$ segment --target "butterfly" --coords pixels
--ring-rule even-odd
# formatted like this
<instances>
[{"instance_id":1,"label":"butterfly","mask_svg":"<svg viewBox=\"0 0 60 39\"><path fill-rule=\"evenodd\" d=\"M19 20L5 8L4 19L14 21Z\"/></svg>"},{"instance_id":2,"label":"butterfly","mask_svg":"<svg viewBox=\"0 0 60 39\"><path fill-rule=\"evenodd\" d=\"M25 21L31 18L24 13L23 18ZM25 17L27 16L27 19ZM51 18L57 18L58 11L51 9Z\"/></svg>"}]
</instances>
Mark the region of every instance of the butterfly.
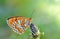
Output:
<instances>
[{"instance_id":1,"label":"butterfly","mask_svg":"<svg viewBox=\"0 0 60 39\"><path fill-rule=\"evenodd\" d=\"M8 17L7 22L8 26L15 32L19 34L20 34L24 33L31 23L32 22L31 18L28 18L20 16L14 16L9 18Z\"/></svg>"}]
</instances>

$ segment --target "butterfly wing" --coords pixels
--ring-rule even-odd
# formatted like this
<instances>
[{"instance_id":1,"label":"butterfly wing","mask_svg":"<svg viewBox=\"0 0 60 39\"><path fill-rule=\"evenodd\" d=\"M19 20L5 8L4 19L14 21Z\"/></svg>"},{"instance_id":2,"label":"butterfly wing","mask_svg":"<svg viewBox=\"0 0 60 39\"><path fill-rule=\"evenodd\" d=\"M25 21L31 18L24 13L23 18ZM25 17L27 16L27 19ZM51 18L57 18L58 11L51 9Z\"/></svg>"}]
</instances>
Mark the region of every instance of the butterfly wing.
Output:
<instances>
[{"instance_id":1,"label":"butterfly wing","mask_svg":"<svg viewBox=\"0 0 60 39\"><path fill-rule=\"evenodd\" d=\"M25 32L28 27L30 23L30 20L26 19L28 18L22 17L12 17L7 19L7 23L9 26L9 27L13 29L13 31L19 34L21 34Z\"/></svg>"}]
</instances>

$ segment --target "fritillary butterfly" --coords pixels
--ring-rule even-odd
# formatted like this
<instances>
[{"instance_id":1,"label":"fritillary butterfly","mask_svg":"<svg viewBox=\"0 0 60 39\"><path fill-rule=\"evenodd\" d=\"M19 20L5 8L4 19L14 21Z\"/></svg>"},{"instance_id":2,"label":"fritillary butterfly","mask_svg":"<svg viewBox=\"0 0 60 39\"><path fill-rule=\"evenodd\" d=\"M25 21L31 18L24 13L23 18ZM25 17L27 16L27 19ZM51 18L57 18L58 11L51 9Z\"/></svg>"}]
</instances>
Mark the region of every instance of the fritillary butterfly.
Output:
<instances>
[{"instance_id":1,"label":"fritillary butterfly","mask_svg":"<svg viewBox=\"0 0 60 39\"><path fill-rule=\"evenodd\" d=\"M31 23L32 19L31 21L31 18L28 18L20 16L14 16L16 17L11 17L7 19L7 23L12 30L17 33L20 34L24 33Z\"/></svg>"}]
</instances>

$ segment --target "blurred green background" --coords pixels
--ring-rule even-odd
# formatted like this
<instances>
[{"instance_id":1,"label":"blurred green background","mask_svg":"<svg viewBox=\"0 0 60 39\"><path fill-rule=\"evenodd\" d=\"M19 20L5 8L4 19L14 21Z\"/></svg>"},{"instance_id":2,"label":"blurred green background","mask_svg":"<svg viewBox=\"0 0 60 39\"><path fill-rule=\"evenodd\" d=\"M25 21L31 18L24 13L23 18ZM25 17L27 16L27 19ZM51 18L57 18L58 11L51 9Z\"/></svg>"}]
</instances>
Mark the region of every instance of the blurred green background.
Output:
<instances>
[{"instance_id":1,"label":"blurred green background","mask_svg":"<svg viewBox=\"0 0 60 39\"><path fill-rule=\"evenodd\" d=\"M29 39L30 36L29 35L32 32L30 32L30 29L28 28L25 33L21 35L19 35L14 32L8 26L8 25L7 25L6 20L8 17L11 17L11 16L24 16L24 17L27 17L30 18L31 16L32 15L32 20L35 25L39 28L40 31L42 32L44 32L44 36L41 36L41 39L60 39L60 0L0 0L0 39ZM33 10L35 10L34 13ZM33 14L32 14L33 11ZM18 36L17 35L18 35ZM16 37L17 37L17 38Z\"/></svg>"}]
</instances>

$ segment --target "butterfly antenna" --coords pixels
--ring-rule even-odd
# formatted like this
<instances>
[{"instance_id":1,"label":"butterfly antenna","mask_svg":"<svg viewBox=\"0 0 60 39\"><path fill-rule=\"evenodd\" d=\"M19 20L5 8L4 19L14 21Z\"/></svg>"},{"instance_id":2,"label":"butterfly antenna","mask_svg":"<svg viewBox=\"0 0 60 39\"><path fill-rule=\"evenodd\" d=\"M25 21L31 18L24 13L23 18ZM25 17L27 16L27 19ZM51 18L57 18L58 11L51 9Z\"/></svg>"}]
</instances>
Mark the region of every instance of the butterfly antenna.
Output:
<instances>
[{"instance_id":1,"label":"butterfly antenna","mask_svg":"<svg viewBox=\"0 0 60 39\"><path fill-rule=\"evenodd\" d=\"M35 11L36 10L33 10L31 15L30 16L31 19L33 15Z\"/></svg>"}]
</instances>

